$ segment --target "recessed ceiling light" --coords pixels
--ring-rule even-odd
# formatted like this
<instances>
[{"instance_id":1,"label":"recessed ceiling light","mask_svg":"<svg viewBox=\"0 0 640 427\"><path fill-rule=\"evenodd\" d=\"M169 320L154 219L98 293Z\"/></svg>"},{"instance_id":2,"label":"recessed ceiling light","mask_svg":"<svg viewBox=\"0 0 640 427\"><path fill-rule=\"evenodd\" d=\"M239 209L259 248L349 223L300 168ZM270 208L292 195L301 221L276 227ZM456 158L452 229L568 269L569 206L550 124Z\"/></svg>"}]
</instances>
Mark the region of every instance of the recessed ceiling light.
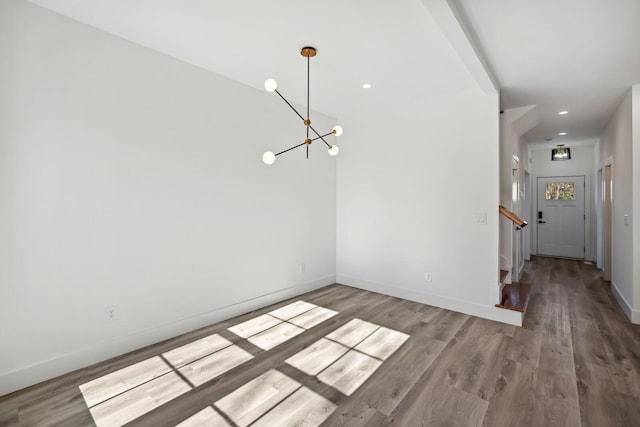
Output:
<instances>
[{"instance_id":1,"label":"recessed ceiling light","mask_svg":"<svg viewBox=\"0 0 640 427\"><path fill-rule=\"evenodd\" d=\"M371 88L371 84L368 83L364 83L362 86L362 88L367 89Z\"/></svg>"},{"instance_id":2,"label":"recessed ceiling light","mask_svg":"<svg viewBox=\"0 0 640 427\"><path fill-rule=\"evenodd\" d=\"M559 136L563 136L567 135L567 132L562 132L558 133Z\"/></svg>"},{"instance_id":3,"label":"recessed ceiling light","mask_svg":"<svg viewBox=\"0 0 640 427\"><path fill-rule=\"evenodd\" d=\"M561 111L557 114L560 115L564 115L568 114L568 111L564 110L562 111Z\"/></svg>"}]
</instances>

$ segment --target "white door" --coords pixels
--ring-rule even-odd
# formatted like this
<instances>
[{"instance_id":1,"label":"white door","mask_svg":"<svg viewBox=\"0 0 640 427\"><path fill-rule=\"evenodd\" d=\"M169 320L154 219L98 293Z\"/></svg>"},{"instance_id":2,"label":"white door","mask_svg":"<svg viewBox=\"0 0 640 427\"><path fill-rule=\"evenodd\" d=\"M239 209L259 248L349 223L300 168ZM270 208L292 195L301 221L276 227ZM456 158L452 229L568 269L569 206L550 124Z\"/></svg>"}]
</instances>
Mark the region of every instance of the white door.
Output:
<instances>
[{"instance_id":1,"label":"white door","mask_svg":"<svg viewBox=\"0 0 640 427\"><path fill-rule=\"evenodd\" d=\"M542 255L575 258L584 258L585 254L584 236L585 220L584 193L585 187L584 176L574 176L572 177L552 177L538 178L538 208L537 219L538 253Z\"/></svg>"}]
</instances>

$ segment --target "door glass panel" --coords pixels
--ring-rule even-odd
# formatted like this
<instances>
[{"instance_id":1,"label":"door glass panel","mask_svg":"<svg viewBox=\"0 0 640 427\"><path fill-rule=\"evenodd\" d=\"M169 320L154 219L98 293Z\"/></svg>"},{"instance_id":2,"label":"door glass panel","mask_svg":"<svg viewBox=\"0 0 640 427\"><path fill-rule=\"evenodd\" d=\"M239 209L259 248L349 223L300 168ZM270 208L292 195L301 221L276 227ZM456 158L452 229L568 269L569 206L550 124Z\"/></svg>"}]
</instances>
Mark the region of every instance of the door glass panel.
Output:
<instances>
[{"instance_id":1,"label":"door glass panel","mask_svg":"<svg viewBox=\"0 0 640 427\"><path fill-rule=\"evenodd\" d=\"M565 183L556 182L554 183L547 183L546 188L546 200L575 200L575 183L571 182Z\"/></svg>"}]
</instances>

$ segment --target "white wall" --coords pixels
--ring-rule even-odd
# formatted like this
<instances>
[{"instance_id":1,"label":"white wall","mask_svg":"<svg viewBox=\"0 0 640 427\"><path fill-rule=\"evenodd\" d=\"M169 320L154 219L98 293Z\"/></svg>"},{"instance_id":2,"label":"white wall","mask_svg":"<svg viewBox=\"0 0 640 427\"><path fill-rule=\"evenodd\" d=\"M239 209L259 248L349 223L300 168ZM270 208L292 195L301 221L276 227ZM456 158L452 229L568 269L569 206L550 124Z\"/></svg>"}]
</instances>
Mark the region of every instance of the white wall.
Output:
<instances>
[{"instance_id":1,"label":"white wall","mask_svg":"<svg viewBox=\"0 0 640 427\"><path fill-rule=\"evenodd\" d=\"M640 173L640 156L633 149L633 144L639 147L638 135L633 135L633 130L638 128L640 121L637 110L631 106L640 105L639 88L636 86L627 93L616 112L608 124L601 139L599 156L603 164L612 158L613 213L612 211L612 282L614 294L626 314L636 323L640 323L640 304L635 303L637 295L640 291L640 276L634 279L637 272L638 256L636 251L640 248L640 243L637 239L637 230L640 225L634 218L633 211L634 205L640 197L640 186L633 187L634 179L638 179L636 175ZM629 215L629 224L625 224L624 215Z\"/></svg>"},{"instance_id":2,"label":"white wall","mask_svg":"<svg viewBox=\"0 0 640 427\"><path fill-rule=\"evenodd\" d=\"M546 145L541 147L531 146L530 150L532 185L532 210L534 214L532 218L537 218L537 178L542 177L567 176L585 176L585 213L586 217L585 224L585 259L596 261L596 220L594 191L596 183L596 172L594 168L594 157L596 141L584 141L567 145L571 150L571 161L551 161L551 149L556 146ZM531 237L532 253L537 253L537 220L532 220Z\"/></svg>"},{"instance_id":3,"label":"white wall","mask_svg":"<svg viewBox=\"0 0 640 427\"><path fill-rule=\"evenodd\" d=\"M311 160L305 160L302 149L283 155L271 168L260 161L263 151L283 149L300 142L305 130L280 99L109 35L24 2L0 1L0 394L124 352L335 281L336 237L336 163L319 144L311 146ZM335 121L317 114L313 119L318 129L330 129ZM118 320L105 322L106 306L118 306ZM306 262L306 273L299 273L299 263Z\"/></svg>"},{"instance_id":4,"label":"white wall","mask_svg":"<svg viewBox=\"0 0 640 427\"><path fill-rule=\"evenodd\" d=\"M351 131L345 134L344 145L354 148L343 152L338 162L338 205L337 278L338 282L489 318L498 318L503 310L494 308L498 274L498 95L486 96L479 91L438 98L428 102L380 111L364 111L342 120ZM486 214L487 224L474 223L475 213ZM425 282L425 272L432 272L432 282Z\"/></svg>"}]
</instances>

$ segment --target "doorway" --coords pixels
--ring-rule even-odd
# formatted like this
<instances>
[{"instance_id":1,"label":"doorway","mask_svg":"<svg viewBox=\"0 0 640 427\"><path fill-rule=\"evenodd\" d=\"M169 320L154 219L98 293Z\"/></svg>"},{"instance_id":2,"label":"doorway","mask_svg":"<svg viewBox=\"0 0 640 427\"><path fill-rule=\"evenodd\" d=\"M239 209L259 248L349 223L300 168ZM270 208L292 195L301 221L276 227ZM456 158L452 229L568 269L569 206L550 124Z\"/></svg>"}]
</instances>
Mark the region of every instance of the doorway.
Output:
<instances>
[{"instance_id":1,"label":"doorway","mask_svg":"<svg viewBox=\"0 0 640 427\"><path fill-rule=\"evenodd\" d=\"M538 251L539 255L584 259L585 253L585 243L584 239L585 229L585 176L570 176L568 177L548 177L538 178L538 198L537 229Z\"/></svg>"},{"instance_id":2,"label":"doorway","mask_svg":"<svg viewBox=\"0 0 640 427\"><path fill-rule=\"evenodd\" d=\"M523 219L529 224L531 224L531 179L530 174L525 168L524 175L525 173L524 186L524 196ZM524 257L523 257L525 261L530 261L531 251L531 236L530 232L531 228L530 226L524 228L522 232L523 233L524 241L523 243Z\"/></svg>"},{"instance_id":3,"label":"doorway","mask_svg":"<svg viewBox=\"0 0 640 427\"><path fill-rule=\"evenodd\" d=\"M603 218L603 276L604 280L611 281L612 276L611 272L612 268L612 258L611 254L612 250L612 194L612 167L611 163L604 167L603 187L602 191L603 195L603 208L604 213Z\"/></svg>"},{"instance_id":4,"label":"doorway","mask_svg":"<svg viewBox=\"0 0 640 427\"><path fill-rule=\"evenodd\" d=\"M511 280L518 283L521 270L523 266L523 240L520 227L512 223L513 230L512 235L512 263ZM521 193L519 177L520 177L519 168L519 157L513 154L512 159L512 204L511 209L517 216L522 216L521 209Z\"/></svg>"}]
</instances>

